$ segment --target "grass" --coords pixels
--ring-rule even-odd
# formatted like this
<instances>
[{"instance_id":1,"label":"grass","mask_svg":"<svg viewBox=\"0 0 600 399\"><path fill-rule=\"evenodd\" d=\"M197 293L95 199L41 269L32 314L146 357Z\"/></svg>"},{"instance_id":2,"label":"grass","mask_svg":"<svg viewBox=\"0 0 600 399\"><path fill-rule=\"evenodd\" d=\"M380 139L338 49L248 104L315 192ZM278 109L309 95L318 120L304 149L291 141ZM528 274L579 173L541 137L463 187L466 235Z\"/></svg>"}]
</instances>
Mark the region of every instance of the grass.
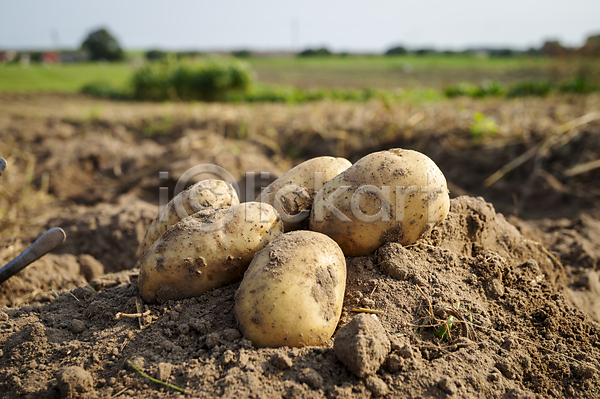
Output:
<instances>
[{"instance_id":1,"label":"grass","mask_svg":"<svg viewBox=\"0 0 600 399\"><path fill-rule=\"evenodd\" d=\"M600 59L556 59L520 56L501 58L481 58L464 55L447 56L441 55L406 55L398 56L296 57L253 57L245 59L257 73L259 82L265 84L293 86L302 89L337 88L365 89L369 88L438 89L464 81L479 84L486 80L493 80L507 85L523 79L548 79L556 82L576 77L579 70L586 69L590 76L600 76ZM32 92L37 91L78 92L86 83L102 81L118 89L125 89L132 74L136 68L132 63L84 63L46 66L35 64L25 68L18 64L0 65L0 92Z\"/></svg>"},{"instance_id":2,"label":"grass","mask_svg":"<svg viewBox=\"0 0 600 399\"><path fill-rule=\"evenodd\" d=\"M482 58L466 55L458 55L452 56L436 55L419 56L414 55L401 56L369 56L286 58L251 58L247 60L258 74L260 81L266 83L289 84L303 88L327 87L378 88L428 88L441 89L445 86L463 81L467 81L478 84L486 80L495 80L508 84L523 79L563 79L574 76L582 66L596 70L600 69L600 60L559 59L519 56L502 58L498 57Z\"/></svg>"},{"instance_id":3,"label":"grass","mask_svg":"<svg viewBox=\"0 0 600 399\"><path fill-rule=\"evenodd\" d=\"M18 64L13 64L0 66L0 92L57 92L72 93L77 92L86 84L92 81L103 81L110 82L111 86L123 89L126 87L135 67L129 64L123 63L102 64L98 63L83 63L79 64L67 64L46 66L38 64L32 64L26 68Z\"/></svg>"}]
</instances>

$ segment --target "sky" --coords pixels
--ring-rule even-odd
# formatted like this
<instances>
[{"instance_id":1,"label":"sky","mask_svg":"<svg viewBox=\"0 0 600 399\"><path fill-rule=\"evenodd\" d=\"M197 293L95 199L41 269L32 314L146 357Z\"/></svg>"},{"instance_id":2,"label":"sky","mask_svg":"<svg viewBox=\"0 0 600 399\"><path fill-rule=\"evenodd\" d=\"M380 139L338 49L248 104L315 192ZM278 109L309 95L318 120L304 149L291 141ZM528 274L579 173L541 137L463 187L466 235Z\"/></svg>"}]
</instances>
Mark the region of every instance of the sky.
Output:
<instances>
[{"instance_id":1,"label":"sky","mask_svg":"<svg viewBox=\"0 0 600 399\"><path fill-rule=\"evenodd\" d=\"M354 51L379 52L398 44L411 48L429 47L458 50L470 47L509 47L523 49L540 46L548 39L560 40L564 45L581 46L588 35L600 33L600 0L543 1L537 0L506 0L500 1L478 0L431 1L353 0L307 0L294 2L282 0L173 0L169 1L143 0L20 0L16 1L0 0L0 49L30 49L77 48L89 32L97 28L106 27L125 49L208 50L298 50L311 47L325 46L334 51Z\"/></svg>"}]
</instances>

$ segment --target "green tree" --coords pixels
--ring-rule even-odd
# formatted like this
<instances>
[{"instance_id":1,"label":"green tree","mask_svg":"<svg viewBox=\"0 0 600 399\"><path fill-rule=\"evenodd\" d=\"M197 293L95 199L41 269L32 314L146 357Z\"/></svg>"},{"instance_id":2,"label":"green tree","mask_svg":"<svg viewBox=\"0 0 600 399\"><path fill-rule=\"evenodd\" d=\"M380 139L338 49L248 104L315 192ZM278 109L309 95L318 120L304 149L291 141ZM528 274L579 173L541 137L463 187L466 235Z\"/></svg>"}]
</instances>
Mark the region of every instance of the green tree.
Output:
<instances>
[{"instance_id":1,"label":"green tree","mask_svg":"<svg viewBox=\"0 0 600 399\"><path fill-rule=\"evenodd\" d=\"M123 52L117 40L105 29L100 29L90 33L81 45L81 48L88 51L92 60L100 60L104 59L110 61L115 61L122 60L124 56Z\"/></svg>"},{"instance_id":2,"label":"green tree","mask_svg":"<svg viewBox=\"0 0 600 399\"><path fill-rule=\"evenodd\" d=\"M386 55L392 56L395 55L402 55L407 54L407 51L405 47L401 46L394 46L386 51L385 54Z\"/></svg>"}]
</instances>

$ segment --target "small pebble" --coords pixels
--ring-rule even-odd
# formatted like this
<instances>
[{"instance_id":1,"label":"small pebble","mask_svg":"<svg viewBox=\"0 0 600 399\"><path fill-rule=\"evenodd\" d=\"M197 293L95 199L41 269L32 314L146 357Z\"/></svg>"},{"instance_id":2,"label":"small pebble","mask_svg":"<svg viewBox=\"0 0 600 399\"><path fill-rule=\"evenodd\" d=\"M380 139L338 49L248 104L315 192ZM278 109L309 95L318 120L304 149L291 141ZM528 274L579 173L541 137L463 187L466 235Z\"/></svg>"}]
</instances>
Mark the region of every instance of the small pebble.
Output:
<instances>
[{"instance_id":1,"label":"small pebble","mask_svg":"<svg viewBox=\"0 0 600 399\"><path fill-rule=\"evenodd\" d=\"M238 339L242 337L242 335L237 329L231 328L229 329L225 329L222 333L222 338L227 341L233 341Z\"/></svg>"},{"instance_id":2,"label":"small pebble","mask_svg":"<svg viewBox=\"0 0 600 399\"><path fill-rule=\"evenodd\" d=\"M131 359L131 363L133 363L137 368L142 369L145 367L145 361L144 357L140 356L136 356Z\"/></svg>"},{"instance_id":3,"label":"small pebble","mask_svg":"<svg viewBox=\"0 0 600 399\"><path fill-rule=\"evenodd\" d=\"M218 344L220 343L220 337L218 333L214 332L215 333L207 334L205 342L207 347L212 349L213 348Z\"/></svg>"},{"instance_id":4,"label":"small pebble","mask_svg":"<svg viewBox=\"0 0 600 399\"><path fill-rule=\"evenodd\" d=\"M373 309L375 306L375 301L369 298L364 298L361 300L361 304L366 307L369 308Z\"/></svg>"},{"instance_id":5,"label":"small pebble","mask_svg":"<svg viewBox=\"0 0 600 399\"><path fill-rule=\"evenodd\" d=\"M76 334L78 334L82 332L86 329L85 324L83 321L76 319L72 319L69 327L72 332Z\"/></svg>"},{"instance_id":6,"label":"small pebble","mask_svg":"<svg viewBox=\"0 0 600 399\"><path fill-rule=\"evenodd\" d=\"M163 382L166 382L169 378L171 374L172 370L172 364L163 362L162 362L158 364L158 367L156 377L157 379Z\"/></svg>"}]
</instances>

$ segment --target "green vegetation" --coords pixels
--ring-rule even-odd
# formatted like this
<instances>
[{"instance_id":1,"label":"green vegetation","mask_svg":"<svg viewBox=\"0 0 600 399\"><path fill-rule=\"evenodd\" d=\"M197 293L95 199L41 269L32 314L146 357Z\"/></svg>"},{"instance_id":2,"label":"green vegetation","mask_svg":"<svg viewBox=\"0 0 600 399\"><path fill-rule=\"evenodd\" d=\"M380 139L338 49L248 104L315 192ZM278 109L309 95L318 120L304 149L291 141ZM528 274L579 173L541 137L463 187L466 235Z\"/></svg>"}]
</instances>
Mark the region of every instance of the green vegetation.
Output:
<instances>
[{"instance_id":1,"label":"green vegetation","mask_svg":"<svg viewBox=\"0 0 600 399\"><path fill-rule=\"evenodd\" d=\"M503 86L500 82L487 80L480 85L475 85L468 82L462 82L456 85L449 86L444 89L444 93L447 97L470 96L468 97L478 98L490 96L500 96L504 94L505 90Z\"/></svg>"},{"instance_id":2,"label":"green vegetation","mask_svg":"<svg viewBox=\"0 0 600 399\"><path fill-rule=\"evenodd\" d=\"M559 84L558 89L560 92L567 93L586 94L598 90L598 86L593 83L585 76L579 76L566 80Z\"/></svg>"},{"instance_id":3,"label":"green vegetation","mask_svg":"<svg viewBox=\"0 0 600 399\"><path fill-rule=\"evenodd\" d=\"M71 93L78 92L82 87L90 82L99 81L107 82L116 89L124 90L127 86L130 78L135 69L132 65L123 63L101 64L103 63L92 63L62 64L45 66L41 64L33 64L28 67L23 67L18 64L0 66L0 92L62 92Z\"/></svg>"},{"instance_id":4,"label":"green vegetation","mask_svg":"<svg viewBox=\"0 0 600 399\"><path fill-rule=\"evenodd\" d=\"M88 51L92 60L118 61L124 59L124 53L116 39L105 29L100 29L90 33L84 41L81 46L82 49Z\"/></svg>"},{"instance_id":5,"label":"green vegetation","mask_svg":"<svg viewBox=\"0 0 600 399\"><path fill-rule=\"evenodd\" d=\"M400 55L404 55L408 53L408 52L406 48L402 46L396 46L387 50L384 54L390 56Z\"/></svg>"},{"instance_id":6,"label":"green vegetation","mask_svg":"<svg viewBox=\"0 0 600 399\"><path fill-rule=\"evenodd\" d=\"M426 100L460 96L472 97L542 95L553 93L587 93L600 89L600 59L561 59L521 56L480 58L466 54L445 55L441 54L417 55L413 53L393 56L375 55L338 55L299 57L254 57L244 58L246 65L243 73L224 72L218 68L209 70L205 66L215 60L198 52L173 53L167 59L163 51L147 51L127 52L130 63L117 62L111 63L95 62L47 65L34 63L26 67L17 62L0 65L0 92L31 92L35 91L82 92L96 96L115 99L129 98L163 100L275 101L292 103L324 98L347 101L363 101L378 97L385 101L413 99ZM160 60L148 62L140 69L133 65L145 58ZM248 79L250 71L255 71L259 79L255 85ZM237 79L241 80L237 89L223 89ZM236 63L235 57L219 58L223 63ZM176 59L184 65L175 72ZM207 93L200 96L193 93L199 90ZM239 56L247 57L247 53L241 50ZM165 69L166 59L170 66Z\"/></svg>"},{"instance_id":7,"label":"green vegetation","mask_svg":"<svg viewBox=\"0 0 600 399\"><path fill-rule=\"evenodd\" d=\"M247 91L253 80L252 72L247 64L236 61L226 60L211 59L201 62L176 62L172 60L155 63L150 63L137 70L132 77L132 95L134 99L160 101L169 99L175 100L223 101L231 93L243 93Z\"/></svg>"},{"instance_id":8,"label":"green vegetation","mask_svg":"<svg viewBox=\"0 0 600 399\"><path fill-rule=\"evenodd\" d=\"M375 98L381 97L387 91L371 89L321 89L305 90L293 87L259 85L244 93L232 93L226 97L228 101L237 102L274 102L297 103L319 100L328 99L344 101L366 101Z\"/></svg>"},{"instance_id":9,"label":"green vegetation","mask_svg":"<svg viewBox=\"0 0 600 399\"><path fill-rule=\"evenodd\" d=\"M473 116L474 122L470 125L471 138L474 143L477 143L488 137L496 135L498 132L498 126L495 120L491 118L480 112L475 112Z\"/></svg>"},{"instance_id":10,"label":"green vegetation","mask_svg":"<svg viewBox=\"0 0 600 399\"><path fill-rule=\"evenodd\" d=\"M552 83L547 80L524 80L513 85L507 93L507 96L510 98L528 96L545 96L549 94L552 88Z\"/></svg>"},{"instance_id":11,"label":"green vegetation","mask_svg":"<svg viewBox=\"0 0 600 399\"><path fill-rule=\"evenodd\" d=\"M300 57L316 57L331 56L332 52L328 49L324 47L316 49L306 49L297 54Z\"/></svg>"},{"instance_id":12,"label":"green vegetation","mask_svg":"<svg viewBox=\"0 0 600 399\"><path fill-rule=\"evenodd\" d=\"M80 92L94 97L117 100L131 99L131 95L125 90L120 90L114 87L109 83L105 81L96 81L85 84L81 89Z\"/></svg>"},{"instance_id":13,"label":"green vegetation","mask_svg":"<svg viewBox=\"0 0 600 399\"><path fill-rule=\"evenodd\" d=\"M481 85L475 85L468 82L462 82L458 84L448 86L444 88L444 93L446 97L451 97L465 96L475 98L479 98L491 96L501 96L505 95L510 98L529 96L533 96L544 97L554 91L562 93L581 94L587 94L598 90L598 86L593 83L585 76L578 76L554 84L550 81L545 79L529 79L520 81L513 83L507 90L500 82L494 81L486 81Z\"/></svg>"},{"instance_id":14,"label":"green vegetation","mask_svg":"<svg viewBox=\"0 0 600 399\"><path fill-rule=\"evenodd\" d=\"M237 58L249 58L252 56L252 52L249 50L241 49L243 50L237 50L232 52L232 56L236 57Z\"/></svg>"}]
</instances>

